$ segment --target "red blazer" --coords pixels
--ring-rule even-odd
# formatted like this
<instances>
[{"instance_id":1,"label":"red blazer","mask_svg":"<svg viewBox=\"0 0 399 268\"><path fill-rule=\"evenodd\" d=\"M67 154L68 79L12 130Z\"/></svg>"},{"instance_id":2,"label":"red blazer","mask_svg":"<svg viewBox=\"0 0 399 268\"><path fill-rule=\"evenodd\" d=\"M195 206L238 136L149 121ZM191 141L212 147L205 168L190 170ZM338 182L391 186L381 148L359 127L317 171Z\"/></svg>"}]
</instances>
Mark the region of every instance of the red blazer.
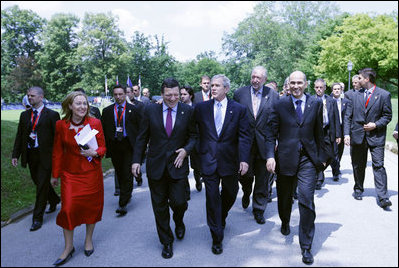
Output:
<instances>
[{"instance_id":1,"label":"red blazer","mask_svg":"<svg viewBox=\"0 0 399 268\"><path fill-rule=\"evenodd\" d=\"M105 155L106 151L105 141L101 121L95 118L89 117L84 120L84 125L90 124L91 128L99 131L96 136L98 147L97 152L100 157L95 157L90 163L84 156L80 154L80 149L74 138L76 134L75 130L70 129L70 122L65 120L60 120L56 122L56 126L55 135L52 158L52 164L53 168L52 173L54 178L60 178L64 171L68 171L68 173L77 173L81 174L88 171L101 167L101 158Z\"/></svg>"}]
</instances>

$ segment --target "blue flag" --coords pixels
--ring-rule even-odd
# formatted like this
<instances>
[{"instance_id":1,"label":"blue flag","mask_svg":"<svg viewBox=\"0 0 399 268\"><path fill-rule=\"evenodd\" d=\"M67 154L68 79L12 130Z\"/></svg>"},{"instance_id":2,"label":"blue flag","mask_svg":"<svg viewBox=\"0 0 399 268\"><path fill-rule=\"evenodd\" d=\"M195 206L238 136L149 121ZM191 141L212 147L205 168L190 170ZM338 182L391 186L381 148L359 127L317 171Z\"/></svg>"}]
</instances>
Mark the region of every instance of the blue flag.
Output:
<instances>
[{"instance_id":1,"label":"blue flag","mask_svg":"<svg viewBox=\"0 0 399 268\"><path fill-rule=\"evenodd\" d=\"M133 85L130 79L129 75L128 74L128 78L126 83L128 87L132 87Z\"/></svg>"}]
</instances>

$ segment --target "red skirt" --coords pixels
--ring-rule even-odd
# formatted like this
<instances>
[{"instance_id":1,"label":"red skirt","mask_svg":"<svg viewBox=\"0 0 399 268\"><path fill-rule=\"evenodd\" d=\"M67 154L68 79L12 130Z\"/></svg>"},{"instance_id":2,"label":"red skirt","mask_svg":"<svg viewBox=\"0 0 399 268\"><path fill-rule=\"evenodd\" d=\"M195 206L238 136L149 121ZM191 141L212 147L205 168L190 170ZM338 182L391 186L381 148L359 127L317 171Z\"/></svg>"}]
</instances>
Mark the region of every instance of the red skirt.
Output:
<instances>
[{"instance_id":1,"label":"red skirt","mask_svg":"<svg viewBox=\"0 0 399 268\"><path fill-rule=\"evenodd\" d=\"M68 230L72 230L77 226L84 224L93 224L101 220L104 203L104 189L102 169L100 164L100 167L83 174L72 174L64 171L61 177L61 210L57 216L56 223L63 228Z\"/></svg>"}]
</instances>

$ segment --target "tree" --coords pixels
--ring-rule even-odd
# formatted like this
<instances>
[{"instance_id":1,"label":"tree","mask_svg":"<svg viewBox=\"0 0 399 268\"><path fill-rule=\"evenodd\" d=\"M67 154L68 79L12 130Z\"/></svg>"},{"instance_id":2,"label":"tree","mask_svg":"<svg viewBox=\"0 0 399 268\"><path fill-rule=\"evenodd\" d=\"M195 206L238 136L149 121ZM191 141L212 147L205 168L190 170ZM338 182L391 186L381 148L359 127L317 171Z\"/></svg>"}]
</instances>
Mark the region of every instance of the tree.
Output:
<instances>
[{"instance_id":1,"label":"tree","mask_svg":"<svg viewBox=\"0 0 399 268\"><path fill-rule=\"evenodd\" d=\"M16 60L16 65L15 67L6 78L10 83L7 88L2 90L2 95L7 102L16 101L20 101L27 91L27 89L33 86L42 86L42 78L38 69L37 63L31 57L25 56L19 56ZM3 94L4 91L8 94Z\"/></svg>"},{"instance_id":2,"label":"tree","mask_svg":"<svg viewBox=\"0 0 399 268\"><path fill-rule=\"evenodd\" d=\"M326 82L331 83L337 81L344 81L348 82L348 77L347 64L350 59L353 63L354 67L353 73L363 68L370 67L377 71L377 78L380 82L389 83L395 86L395 92L397 92L398 64L398 24L392 16L386 15L381 15L374 17L364 14L359 14L345 19L342 25L335 28L336 34L320 42L323 51L320 54L319 65L316 69L319 75L326 77Z\"/></svg>"},{"instance_id":3,"label":"tree","mask_svg":"<svg viewBox=\"0 0 399 268\"><path fill-rule=\"evenodd\" d=\"M318 26L324 22L327 18L334 17L338 10L336 4L330 2L292 1L277 3L273 1L266 1L256 5L254 13L240 23L237 29L233 34L224 36L223 41L223 47L229 59L225 62L229 75L234 77L235 83L238 87L249 83L251 69L257 65L263 65L268 71L268 80L276 80L281 86L286 77L298 67L299 63L304 57L304 50L314 41L310 37Z\"/></svg>"},{"instance_id":4,"label":"tree","mask_svg":"<svg viewBox=\"0 0 399 268\"><path fill-rule=\"evenodd\" d=\"M72 90L74 85L80 81L80 75L76 65L77 61L77 46L78 42L77 37L77 27L79 20L76 16L64 14L57 14L52 17L44 31L42 36L43 50L37 53L38 62L39 62L44 80L46 84L46 95L48 99L61 100L66 94Z\"/></svg>"},{"instance_id":5,"label":"tree","mask_svg":"<svg viewBox=\"0 0 399 268\"><path fill-rule=\"evenodd\" d=\"M82 30L79 34L80 43L77 50L79 61L78 65L82 73L82 81L74 85L86 88L88 92L92 90L100 92L104 92L104 78L106 74L111 83L115 84L113 77L119 76L119 82L127 80L126 68L128 64L129 56L127 52L127 43L123 38L123 34L117 26L117 18L110 13L106 14L102 13L96 14L92 14L86 13L83 22Z\"/></svg>"},{"instance_id":6,"label":"tree","mask_svg":"<svg viewBox=\"0 0 399 268\"><path fill-rule=\"evenodd\" d=\"M1 11L1 81L2 97L10 101L15 101L17 97L17 94L25 94L27 88L16 87L12 90L23 90L19 92L10 91L14 94L9 95L8 87L15 87L15 81L6 79L12 77L16 74L15 73L20 71L21 65L26 65L21 62L31 62L30 66L38 66L32 62L35 62L35 53L40 50L41 47L37 37L43 30L46 21L30 10L22 10L17 7L19 6L12 6ZM15 71L13 75L10 76L11 71Z\"/></svg>"},{"instance_id":7,"label":"tree","mask_svg":"<svg viewBox=\"0 0 399 268\"><path fill-rule=\"evenodd\" d=\"M207 52L203 52L196 56L196 59L186 63L179 63L177 70L178 70L176 75L179 82L183 85L189 85L193 87L194 91L200 90L199 84L203 75L207 75L211 77L217 74L224 74L225 70L224 66L218 62L213 51L209 51Z\"/></svg>"}]
</instances>

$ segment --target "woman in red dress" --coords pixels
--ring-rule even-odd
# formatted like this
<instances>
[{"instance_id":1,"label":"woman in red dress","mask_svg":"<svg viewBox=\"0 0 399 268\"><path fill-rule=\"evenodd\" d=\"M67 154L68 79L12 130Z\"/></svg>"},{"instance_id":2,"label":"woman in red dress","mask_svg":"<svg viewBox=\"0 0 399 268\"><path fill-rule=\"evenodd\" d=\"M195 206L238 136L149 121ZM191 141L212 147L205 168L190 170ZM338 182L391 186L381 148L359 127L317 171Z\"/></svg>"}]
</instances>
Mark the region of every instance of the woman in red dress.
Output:
<instances>
[{"instance_id":1,"label":"woman in red dress","mask_svg":"<svg viewBox=\"0 0 399 268\"><path fill-rule=\"evenodd\" d=\"M65 248L59 259L52 265L58 266L67 262L72 256L75 250L73 244L73 238L74 228L82 224L86 224L86 234L84 252L86 256L90 256L94 251L92 236L96 222L101 221L104 201L104 190L101 160L106 151L105 142L101 122L100 120L90 117L87 96L81 92L72 92L65 99L62 104L62 109L63 119L56 122L56 127L52 159L53 171L52 185L58 185L58 179L61 178L61 209L57 217L56 223L63 228L65 243ZM86 150L80 148L77 143L74 137L88 123L92 129L99 131L96 135L98 146L96 150L90 148Z\"/></svg>"}]
</instances>

